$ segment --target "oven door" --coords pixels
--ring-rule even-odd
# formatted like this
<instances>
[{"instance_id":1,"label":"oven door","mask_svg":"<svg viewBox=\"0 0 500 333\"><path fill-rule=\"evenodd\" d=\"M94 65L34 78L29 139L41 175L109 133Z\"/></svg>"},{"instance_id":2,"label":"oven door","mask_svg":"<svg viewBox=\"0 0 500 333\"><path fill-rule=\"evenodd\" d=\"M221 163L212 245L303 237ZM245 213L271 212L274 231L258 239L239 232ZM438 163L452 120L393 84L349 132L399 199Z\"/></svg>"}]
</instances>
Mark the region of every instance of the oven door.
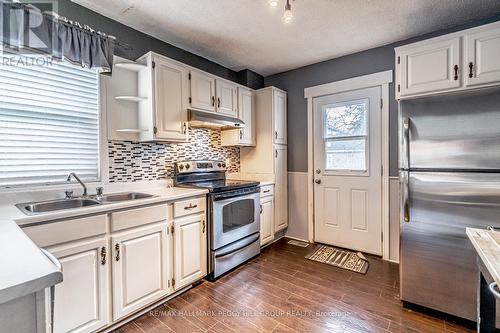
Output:
<instances>
[{"instance_id":1,"label":"oven door","mask_svg":"<svg viewBox=\"0 0 500 333\"><path fill-rule=\"evenodd\" d=\"M246 189L242 194L240 190L212 194L212 222L211 249L215 250L239 240L252 234L260 231L260 216L259 212L260 200L260 195L257 189Z\"/></svg>"}]
</instances>

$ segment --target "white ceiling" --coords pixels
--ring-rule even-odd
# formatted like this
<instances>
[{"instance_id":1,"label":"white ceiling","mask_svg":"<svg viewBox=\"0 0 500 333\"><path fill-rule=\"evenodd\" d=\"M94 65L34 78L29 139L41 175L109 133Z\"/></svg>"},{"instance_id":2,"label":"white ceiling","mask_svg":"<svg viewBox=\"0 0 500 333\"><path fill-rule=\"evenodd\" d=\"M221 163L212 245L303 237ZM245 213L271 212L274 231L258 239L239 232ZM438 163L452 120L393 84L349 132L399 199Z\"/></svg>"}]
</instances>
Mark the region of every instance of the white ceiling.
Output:
<instances>
[{"instance_id":1,"label":"white ceiling","mask_svg":"<svg viewBox=\"0 0 500 333\"><path fill-rule=\"evenodd\" d=\"M325 60L387 44L441 29L458 25L471 20L492 16L500 11L500 0L296 0L291 2L294 20L286 25L281 18L286 0L281 0L278 7L273 8L268 5L268 0L72 0L77 3L159 39L204 57L236 71L248 68L265 76Z\"/></svg>"}]
</instances>

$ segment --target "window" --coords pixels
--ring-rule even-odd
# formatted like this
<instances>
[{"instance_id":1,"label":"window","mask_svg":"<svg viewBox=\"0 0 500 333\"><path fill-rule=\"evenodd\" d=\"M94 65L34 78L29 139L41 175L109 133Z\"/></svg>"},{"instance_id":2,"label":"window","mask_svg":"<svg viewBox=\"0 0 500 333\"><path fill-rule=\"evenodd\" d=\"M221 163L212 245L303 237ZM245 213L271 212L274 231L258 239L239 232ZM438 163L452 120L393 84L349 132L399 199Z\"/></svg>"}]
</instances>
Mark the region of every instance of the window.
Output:
<instances>
[{"instance_id":1,"label":"window","mask_svg":"<svg viewBox=\"0 0 500 333\"><path fill-rule=\"evenodd\" d=\"M91 181L99 180L99 88L97 71L87 69L64 62L58 62L38 56L21 55L11 59L0 64L0 187L37 184L52 184L65 182L69 172L76 172L82 180Z\"/></svg>"},{"instance_id":2,"label":"window","mask_svg":"<svg viewBox=\"0 0 500 333\"><path fill-rule=\"evenodd\" d=\"M367 170L367 155L368 115L368 100L359 100L323 106L324 124L324 138L325 142L326 170L361 171L363 172Z\"/></svg>"}]
</instances>

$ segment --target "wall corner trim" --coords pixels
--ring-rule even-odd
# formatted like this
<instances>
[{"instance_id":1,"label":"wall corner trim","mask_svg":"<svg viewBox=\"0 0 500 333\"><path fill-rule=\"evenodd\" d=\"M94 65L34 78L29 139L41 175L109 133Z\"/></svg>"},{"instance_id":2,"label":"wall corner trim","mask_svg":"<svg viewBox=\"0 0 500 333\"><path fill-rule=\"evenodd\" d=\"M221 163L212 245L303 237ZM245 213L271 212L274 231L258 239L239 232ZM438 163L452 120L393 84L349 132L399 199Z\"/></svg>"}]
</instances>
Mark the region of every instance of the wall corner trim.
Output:
<instances>
[{"instance_id":1,"label":"wall corner trim","mask_svg":"<svg viewBox=\"0 0 500 333\"><path fill-rule=\"evenodd\" d=\"M304 91L305 98L311 98L352 90L366 88L374 86L379 86L385 84L393 83L393 71L388 69L388 71L380 72L356 77L324 84L305 88Z\"/></svg>"}]
</instances>

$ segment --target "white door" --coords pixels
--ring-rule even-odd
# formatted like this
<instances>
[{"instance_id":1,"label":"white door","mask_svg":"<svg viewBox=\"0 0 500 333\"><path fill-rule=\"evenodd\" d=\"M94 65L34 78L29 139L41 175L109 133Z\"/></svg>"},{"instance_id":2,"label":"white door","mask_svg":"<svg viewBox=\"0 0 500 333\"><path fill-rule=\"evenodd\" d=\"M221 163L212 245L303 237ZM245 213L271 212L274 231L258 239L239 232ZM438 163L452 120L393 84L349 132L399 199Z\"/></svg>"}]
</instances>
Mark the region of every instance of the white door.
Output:
<instances>
[{"instance_id":1,"label":"white door","mask_svg":"<svg viewBox=\"0 0 500 333\"><path fill-rule=\"evenodd\" d=\"M167 225L163 224L133 229L129 231L119 233L112 237L112 248L113 298L113 319L117 320L148 304L160 298L168 293L167 281L169 275L170 255L168 238L166 232Z\"/></svg>"},{"instance_id":2,"label":"white door","mask_svg":"<svg viewBox=\"0 0 500 333\"><path fill-rule=\"evenodd\" d=\"M500 28L492 29L487 27L487 30L479 31L475 33L468 33L465 38L466 42L466 85L469 86L492 83L496 82L500 82Z\"/></svg>"},{"instance_id":3,"label":"white door","mask_svg":"<svg viewBox=\"0 0 500 333\"><path fill-rule=\"evenodd\" d=\"M195 71L190 71L190 104L192 108L200 109L207 111L215 112L216 108L215 97L215 78L207 74L201 72Z\"/></svg>"},{"instance_id":4,"label":"white door","mask_svg":"<svg viewBox=\"0 0 500 333\"><path fill-rule=\"evenodd\" d=\"M273 90L273 95L274 131L274 144L287 144L287 93L274 89Z\"/></svg>"},{"instance_id":5,"label":"white door","mask_svg":"<svg viewBox=\"0 0 500 333\"><path fill-rule=\"evenodd\" d=\"M397 54L400 64L399 64L401 79L398 89L401 96L430 92L446 90L460 87L462 74L460 74L463 69L459 69L460 63L460 36L437 42L435 41L430 41L403 51Z\"/></svg>"},{"instance_id":6,"label":"white door","mask_svg":"<svg viewBox=\"0 0 500 333\"><path fill-rule=\"evenodd\" d=\"M273 240L274 238L274 198L271 196L267 197L261 198L260 209L260 224L261 222L260 229L260 244L263 245Z\"/></svg>"},{"instance_id":7,"label":"white door","mask_svg":"<svg viewBox=\"0 0 500 333\"><path fill-rule=\"evenodd\" d=\"M237 104L238 100L237 91L237 86L234 84L227 81L221 80L216 80L216 101L217 103L216 108L217 112L225 114L233 117L237 117Z\"/></svg>"},{"instance_id":8,"label":"white door","mask_svg":"<svg viewBox=\"0 0 500 333\"><path fill-rule=\"evenodd\" d=\"M287 146L279 145L275 145L275 203L276 207L275 220L275 232L283 229L288 226L288 207L287 172Z\"/></svg>"},{"instance_id":9,"label":"white door","mask_svg":"<svg viewBox=\"0 0 500 333\"><path fill-rule=\"evenodd\" d=\"M55 286L54 319L53 331L57 333L76 332L80 333L96 331L109 324L108 313L108 279L109 251L106 238L96 240L71 243L46 249L59 259L63 272L63 282Z\"/></svg>"},{"instance_id":10,"label":"white door","mask_svg":"<svg viewBox=\"0 0 500 333\"><path fill-rule=\"evenodd\" d=\"M155 122L156 129L155 138L176 141L183 141L187 140L187 112L188 84L188 73L186 68L159 57L155 57L154 77L155 103L155 113L156 117Z\"/></svg>"},{"instance_id":11,"label":"white door","mask_svg":"<svg viewBox=\"0 0 500 333\"><path fill-rule=\"evenodd\" d=\"M382 165L381 152L381 87L368 88L313 99L314 135L314 176L315 180L314 201L315 241L380 255L382 250L381 243L382 182L381 169Z\"/></svg>"},{"instance_id":12,"label":"white door","mask_svg":"<svg viewBox=\"0 0 500 333\"><path fill-rule=\"evenodd\" d=\"M207 229L205 214L201 214L179 219L174 222L174 255L175 261L174 265L175 289L179 289L205 276L207 271Z\"/></svg>"},{"instance_id":13,"label":"white door","mask_svg":"<svg viewBox=\"0 0 500 333\"><path fill-rule=\"evenodd\" d=\"M254 124L255 120L253 106L253 93L250 89L238 88L238 117L245 123L245 127L240 130L240 136L239 143L247 145L255 145L255 128Z\"/></svg>"}]
</instances>

